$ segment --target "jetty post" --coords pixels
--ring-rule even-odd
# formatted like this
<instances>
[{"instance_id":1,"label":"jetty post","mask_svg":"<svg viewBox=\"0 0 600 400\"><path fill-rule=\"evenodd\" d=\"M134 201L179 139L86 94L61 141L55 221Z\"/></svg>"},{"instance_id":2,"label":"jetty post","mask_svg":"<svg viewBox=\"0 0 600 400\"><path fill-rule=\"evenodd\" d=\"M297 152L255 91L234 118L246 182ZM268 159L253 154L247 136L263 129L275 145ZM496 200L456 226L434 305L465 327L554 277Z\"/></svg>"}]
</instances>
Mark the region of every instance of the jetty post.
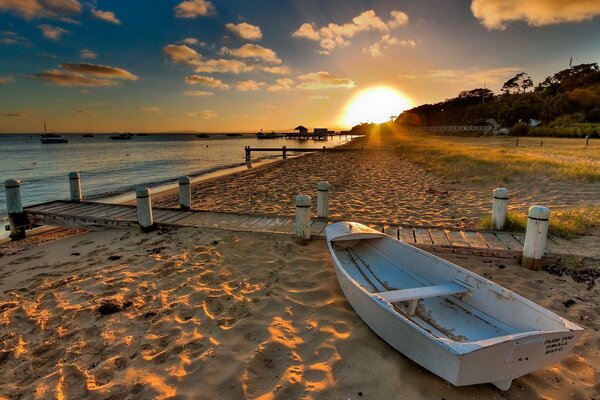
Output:
<instances>
[{"instance_id":1,"label":"jetty post","mask_svg":"<svg viewBox=\"0 0 600 400\"><path fill-rule=\"evenodd\" d=\"M295 199L296 206L295 223L295 231L296 237L300 240L306 240L310 239L310 228L311 222L310 218L311 206L311 197L307 195L298 195Z\"/></svg>"},{"instance_id":2,"label":"jetty post","mask_svg":"<svg viewBox=\"0 0 600 400\"><path fill-rule=\"evenodd\" d=\"M245 146L245 157L246 163L250 163L251 161L251 150L250 146Z\"/></svg>"},{"instance_id":3,"label":"jetty post","mask_svg":"<svg viewBox=\"0 0 600 400\"><path fill-rule=\"evenodd\" d=\"M497 230L502 230L506 224L507 214L507 208L509 197L509 193L507 189L503 188L498 188L493 190L492 220L492 229Z\"/></svg>"},{"instance_id":4,"label":"jetty post","mask_svg":"<svg viewBox=\"0 0 600 400\"><path fill-rule=\"evenodd\" d=\"M189 210L191 207L191 181L190 177L186 176L182 176L178 178L179 188L179 205L182 210Z\"/></svg>"},{"instance_id":5,"label":"jetty post","mask_svg":"<svg viewBox=\"0 0 600 400\"><path fill-rule=\"evenodd\" d=\"M70 198L72 202L81 203L83 200L81 185L80 174L79 172L69 172L69 178Z\"/></svg>"},{"instance_id":6,"label":"jetty post","mask_svg":"<svg viewBox=\"0 0 600 400\"><path fill-rule=\"evenodd\" d=\"M515 147L518 147L519 145L519 138L516 138L515 143Z\"/></svg>"},{"instance_id":7,"label":"jetty post","mask_svg":"<svg viewBox=\"0 0 600 400\"><path fill-rule=\"evenodd\" d=\"M285 145L282 147L283 159L287 159L287 148Z\"/></svg>"},{"instance_id":8,"label":"jetty post","mask_svg":"<svg viewBox=\"0 0 600 400\"><path fill-rule=\"evenodd\" d=\"M540 140L539 144L541 148L542 146L543 148L543 140Z\"/></svg>"},{"instance_id":9,"label":"jetty post","mask_svg":"<svg viewBox=\"0 0 600 400\"><path fill-rule=\"evenodd\" d=\"M16 179L7 179L5 182L5 188L7 211L9 222L10 232L9 236L13 241L23 239L27 236L25 232L28 224L27 217L23 210L20 188L20 181Z\"/></svg>"},{"instance_id":10,"label":"jetty post","mask_svg":"<svg viewBox=\"0 0 600 400\"><path fill-rule=\"evenodd\" d=\"M589 146L589 135L586 135L585 138L585 146Z\"/></svg>"},{"instance_id":11,"label":"jetty post","mask_svg":"<svg viewBox=\"0 0 600 400\"><path fill-rule=\"evenodd\" d=\"M545 252L547 236L549 225L550 209L546 207L536 205L529 208L527 225L521 265L526 268L534 270L539 270L542 266L542 258Z\"/></svg>"},{"instance_id":12,"label":"jetty post","mask_svg":"<svg viewBox=\"0 0 600 400\"><path fill-rule=\"evenodd\" d=\"M330 196L329 192L330 186L327 181L322 181L317 183L317 218L327 220L329 215L329 196Z\"/></svg>"},{"instance_id":13,"label":"jetty post","mask_svg":"<svg viewBox=\"0 0 600 400\"><path fill-rule=\"evenodd\" d=\"M138 187L136 190L136 197L137 207L138 221L140 225L142 232L147 232L151 231L155 228L153 220L150 191L147 187Z\"/></svg>"}]
</instances>

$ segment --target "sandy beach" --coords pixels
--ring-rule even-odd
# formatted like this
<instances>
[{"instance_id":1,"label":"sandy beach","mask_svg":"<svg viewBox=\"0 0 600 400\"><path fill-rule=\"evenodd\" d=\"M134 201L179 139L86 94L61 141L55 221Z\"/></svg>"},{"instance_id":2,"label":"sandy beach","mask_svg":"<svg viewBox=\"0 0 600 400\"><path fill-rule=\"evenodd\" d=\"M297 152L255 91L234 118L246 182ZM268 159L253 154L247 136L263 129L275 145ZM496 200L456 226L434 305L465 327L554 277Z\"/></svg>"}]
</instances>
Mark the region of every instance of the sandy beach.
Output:
<instances>
[{"instance_id":1,"label":"sandy beach","mask_svg":"<svg viewBox=\"0 0 600 400\"><path fill-rule=\"evenodd\" d=\"M405 158L395 150L400 144L379 144L367 143L365 139L359 139L346 146L356 150L345 152L317 153L287 160L260 168L199 183L192 186L192 205L193 209L268 215L294 215L294 199L299 193L312 195L314 211L316 207L316 184L322 180L328 181L330 185L330 217L336 219L349 219L367 222L385 222L413 226L475 227L480 219L491 211L491 193L496 186L445 179ZM600 195L600 183L569 181L559 181L544 176L533 179L529 177L516 178L508 186L511 198L509 209L523 213L532 205L539 204L554 207L568 207L595 204ZM154 203L158 206L178 207L176 190L155 195Z\"/></svg>"},{"instance_id":2,"label":"sandy beach","mask_svg":"<svg viewBox=\"0 0 600 400\"><path fill-rule=\"evenodd\" d=\"M373 333L352 310L338 286L328 252L322 240L299 246L292 237L207 230L182 229L142 234L135 230L112 230L73 235L65 239L41 244L0 258L0 312L2 327L0 354L0 398L48 398L138 399L165 398L280 399L295 398L318 399L432 399L508 398L513 399L591 399L598 395L600 370L599 289L564 277L522 269L512 260L443 255L449 259L511 289L586 328L585 335L565 361L516 380L507 393L488 385L455 388L397 353ZM567 300L575 302L566 308Z\"/></svg>"}]
</instances>

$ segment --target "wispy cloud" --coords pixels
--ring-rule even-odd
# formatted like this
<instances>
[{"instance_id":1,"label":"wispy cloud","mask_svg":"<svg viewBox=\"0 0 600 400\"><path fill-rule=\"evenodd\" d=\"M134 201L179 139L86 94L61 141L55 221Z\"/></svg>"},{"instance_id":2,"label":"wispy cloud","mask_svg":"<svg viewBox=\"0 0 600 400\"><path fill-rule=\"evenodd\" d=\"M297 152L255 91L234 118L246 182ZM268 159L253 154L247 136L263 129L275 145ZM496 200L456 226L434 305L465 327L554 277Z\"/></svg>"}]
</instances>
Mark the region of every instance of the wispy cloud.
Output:
<instances>
[{"instance_id":1,"label":"wispy cloud","mask_svg":"<svg viewBox=\"0 0 600 400\"><path fill-rule=\"evenodd\" d=\"M31 76L35 79L42 80L54 85L61 86L117 86L122 80L135 81L139 77L124 69L115 67L91 64L87 63L62 63L59 69L54 69Z\"/></svg>"},{"instance_id":2,"label":"wispy cloud","mask_svg":"<svg viewBox=\"0 0 600 400\"><path fill-rule=\"evenodd\" d=\"M215 94L212 92L196 90L197 91L192 90L188 90L183 93L185 96L198 97L211 96Z\"/></svg>"},{"instance_id":3,"label":"wispy cloud","mask_svg":"<svg viewBox=\"0 0 600 400\"><path fill-rule=\"evenodd\" d=\"M184 1L175 7L175 13L176 17L181 18L196 18L200 16L205 16L212 15L216 12L215 8L211 2L207 0L191 0L187 1Z\"/></svg>"},{"instance_id":4,"label":"wispy cloud","mask_svg":"<svg viewBox=\"0 0 600 400\"><path fill-rule=\"evenodd\" d=\"M236 34L241 38L245 40L254 41L261 40L263 36L260 27L244 22L238 24L228 23L225 26L228 30Z\"/></svg>"},{"instance_id":5,"label":"wispy cloud","mask_svg":"<svg viewBox=\"0 0 600 400\"><path fill-rule=\"evenodd\" d=\"M330 99L330 97L325 95L316 95L312 96L307 97L311 100L326 100Z\"/></svg>"},{"instance_id":6,"label":"wispy cloud","mask_svg":"<svg viewBox=\"0 0 600 400\"><path fill-rule=\"evenodd\" d=\"M594 17L600 15L600 1L596 0L571 0L567 1L553 0L529 0L525 1L517 0L473 0L471 4L471 9L474 16L487 28L491 30L495 29L502 30L506 29L506 23L514 21L524 21L533 26L540 26L568 22L578 22L592 19Z\"/></svg>"},{"instance_id":7,"label":"wispy cloud","mask_svg":"<svg viewBox=\"0 0 600 400\"><path fill-rule=\"evenodd\" d=\"M224 47L220 50L221 54L225 54L240 58L248 58L257 60L261 60L268 63L277 64L281 64L282 62L275 51L255 44L246 44L238 49L231 49Z\"/></svg>"},{"instance_id":8,"label":"wispy cloud","mask_svg":"<svg viewBox=\"0 0 600 400\"><path fill-rule=\"evenodd\" d=\"M317 90L328 89L343 88L350 89L355 87L355 82L347 78L338 78L325 71L319 71L299 76L298 79L302 81L302 83L298 85L298 88L308 90Z\"/></svg>"},{"instance_id":9,"label":"wispy cloud","mask_svg":"<svg viewBox=\"0 0 600 400\"><path fill-rule=\"evenodd\" d=\"M12 12L26 19L43 18L69 19L80 14L82 8L81 3L77 0L0 0L0 11L7 11Z\"/></svg>"},{"instance_id":10,"label":"wispy cloud","mask_svg":"<svg viewBox=\"0 0 600 400\"><path fill-rule=\"evenodd\" d=\"M82 51L81 49L80 56L81 58L90 59L95 59L97 58L97 54L93 51L88 49L83 49Z\"/></svg>"},{"instance_id":11,"label":"wispy cloud","mask_svg":"<svg viewBox=\"0 0 600 400\"><path fill-rule=\"evenodd\" d=\"M185 78L186 83L194 85L197 84L206 86L211 88L218 89L228 90L231 87L220 80L210 76L192 75Z\"/></svg>"},{"instance_id":12,"label":"wispy cloud","mask_svg":"<svg viewBox=\"0 0 600 400\"><path fill-rule=\"evenodd\" d=\"M489 84L502 83L522 70L522 68L516 67L502 67L498 68L490 68L446 69L440 69L423 72L398 75L400 79L413 81L418 80L433 80L454 83L459 83L465 86L470 86L477 85L481 86L485 83Z\"/></svg>"},{"instance_id":13,"label":"wispy cloud","mask_svg":"<svg viewBox=\"0 0 600 400\"><path fill-rule=\"evenodd\" d=\"M272 85L268 86L266 90L270 92L285 91L289 91L294 89L295 82L291 79L287 78L280 78L282 79L277 79Z\"/></svg>"},{"instance_id":14,"label":"wispy cloud","mask_svg":"<svg viewBox=\"0 0 600 400\"><path fill-rule=\"evenodd\" d=\"M25 117L31 115L31 112L29 111L20 111L18 112L14 112L3 114L1 114L5 117Z\"/></svg>"},{"instance_id":15,"label":"wispy cloud","mask_svg":"<svg viewBox=\"0 0 600 400\"><path fill-rule=\"evenodd\" d=\"M148 113L156 113L160 112L160 108L155 106L144 106L139 109L142 111Z\"/></svg>"},{"instance_id":16,"label":"wispy cloud","mask_svg":"<svg viewBox=\"0 0 600 400\"><path fill-rule=\"evenodd\" d=\"M114 12L110 11L103 11L95 9L91 9L91 14L95 19L114 24L119 25L121 24L121 22L116 16Z\"/></svg>"},{"instance_id":17,"label":"wispy cloud","mask_svg":"<svg viewBox=\"0 0 600 400\"><path fill-rule=\"evenodd\" d=\"M253 80L243 80L245 81L240 81L235 84L236 90L241 91L254 91L259 90L265 86L266 85L264 82L260 82Z\"/></svg>"},{"instance_id":18,"label":"wispy cloud","mask_svg":"<svg viewBox=\"0 0 600 400\"><path fill-rule=\"evenodd\" d=\"M60 27L52 26L51 26L47 24L42 24L37 27L42 31L43 36L47 39L52 40L58 40L65 34L67 34L71 32L66 29Z\"/></svg>"},{"instance_id":19,"label":"wispy cloud","mask_svg":"<svg viewBox=\"0 0 600 400\"><path fill-rule=\"evenodd\" d=\"M189 118L201 118L206 120L218 117L220 115L215 112L211 110L203 110L201 111L193 112L189 112L185 115Z\"/></svg>"},{"instance_id":20,"label":"wispy cloud","mask_svg":"<svg viewBox=\"0 0 600 400\"><path fill-rule=\"evenodd\" d=\"M328 54L337 47L347 47L350 43L350 39L360 32L373 31L387 32L391 29L395 29L408 23L408 16L403 12L394 10L390 14L392 18L385 22L372 10L368 10L353 18L351 22L342 24L329 23L328 25L318 28L315 23L304 23L294 32L292 36L298 38L302 38L318 42L321 49L320 54Z\"/></svg>"},{"instance_id":21,"label":"wispy cloud","mask_svg":"<svg viewBox=\"0 0 600 400\"><path fill-rule=\"evenodd\" d=\"M7 31L0 31L0 44L5 45L21 44L25 44L29 42L26 38L19 35L15 32L6 30Z\"/></svg>"},{"instance_id":22,"label":"wispy cloud","mask_svg":"<svg viewBox=\"0 0 600 400\"><path fill-rule=\"evenodd\" d=\"M400 40L389 35L390 34L385 34L377 41L368 46L363 48L362 52L365 54L369 54L373 57L379 57L383 55L383 51L387 49L392 46L412 47L416 46L416 42L413 40Z\"/></svg>"}]
</instances>

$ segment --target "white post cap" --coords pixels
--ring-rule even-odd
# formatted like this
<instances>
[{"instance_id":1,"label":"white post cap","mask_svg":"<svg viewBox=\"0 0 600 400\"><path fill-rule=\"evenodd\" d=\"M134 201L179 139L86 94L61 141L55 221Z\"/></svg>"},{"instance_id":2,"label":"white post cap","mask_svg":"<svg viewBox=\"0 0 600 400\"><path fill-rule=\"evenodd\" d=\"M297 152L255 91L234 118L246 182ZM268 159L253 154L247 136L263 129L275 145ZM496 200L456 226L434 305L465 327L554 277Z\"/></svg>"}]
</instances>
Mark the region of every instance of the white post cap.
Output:
<instances>
[{"instance_id":1,"label":"white post cap","mask_svg":"<svg viewBox=\"0 0 600 400\"><path fill-rule=\"evenodd\" d=\"M307 195L299 195L295 198L296 206L303 207L310 207L311 203L311 197Z\"/></svg>"},{"instance_id":2,"label":"white post cap","mask_svg":"<svg viewBox=\"0 0 600 400\"><path fill-rule=\"evenodd\" d=\"M330 186L328 182L326 181L319 181L317 185L317 189L320 191L328 191L330 188Z\"/></svg>"},{"instance_id":3,"label":"white post cap","mask_svg":"<svg viewBox=\"0 0 600 400\"><path fill-rule=\"evenodd\" d=\"M528 217L533 219L542 220L548 220L550 216L550 209L546 207L534 205L535 206L533 206L529 208Z\"/></svg>"},{"instance_id":4,"label":"white post cap","mask_svg":"<svg viewBox=\"0 0 600 400\"><path fill-rule=\"evenodd\" d=\"M185 184L189 185L191 182L191 181L190 177L186 176L180 176L178 180L179 184Z\"/></svg>"},{"instance_id":5,"label":"white post cap","mask_svg":"<svg viewBox=\"0 0 600 400\"><path fill-rule=\"evenodd\" d=\"M5 188L9 188L20 187L21 182L17 179L8 179L6 180L5 181Z\"/></svg>"},{"instance_id":6,"label":"white post cap","mask_svg":"<svg viewBox=\"0 0 600 400\"><path fill-rule=\"evenodd\" d=\"M493 197L497 199L508 199L509 197L509 193L507 189L505 188L498 188L493 190Z\"/></svg>"},{"instance_id":7,"label":"white post cap","mask_svg":"<svg viewBox=\"0 0 600 400\"><path fill-rule=\"evenodd\" d=\"M150 196L150 192L148 188L146 187L138 187L136 190L136 197L139 198L149 197Z\"/></svg>"}]
</instances>

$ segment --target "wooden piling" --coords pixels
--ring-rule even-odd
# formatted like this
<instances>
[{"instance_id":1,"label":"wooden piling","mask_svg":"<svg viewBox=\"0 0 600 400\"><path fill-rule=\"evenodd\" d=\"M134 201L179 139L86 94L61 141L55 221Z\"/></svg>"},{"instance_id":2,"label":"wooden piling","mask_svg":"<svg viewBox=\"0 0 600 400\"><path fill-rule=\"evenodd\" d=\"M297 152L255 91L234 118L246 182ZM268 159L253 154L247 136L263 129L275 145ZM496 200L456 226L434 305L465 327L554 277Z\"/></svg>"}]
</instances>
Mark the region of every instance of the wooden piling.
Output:
<instances>
[{"instance_id":1,"label":"wooden piling","mask_svg":"<svg viewBox=\"0 0 600 400\"><path fill-rule=\"evenodd\" d=\"M539 143L540 147L543 147L543 142L541 139Z\"/></svg>"},{"instance_id":2,"label":"wooden piling","mask_svg":"<svg viewBox=\"0 0 600 400\"><path fill-rule=\"evenodd\" d=\"M492 229L497 230L502 230L505 226L507 215L507 207L509 198L509 194L507 189L503 188L498 188L493 191L492 221Z\"/></svg>"},{"instance_id":3,"label":"wooden piling","mask_svg":"<svg viewBox=\"0 0 600 400\"><path fill-rule=\"evenodd\" d=\"M533 206L529 208L528 219L521 265L526 268L534 270L539 270L542 266L542 258L545 252L547 236L549 225L550 209L542 206Z\"/></svg>"},{"instance_id":4,"label":"wooden piling","mask_svg":"<svg viewBox=\"0 0 600 400\"><path fill-rule=\"evenodd\" d=\"M519 138L516 138L515 143L515 147L518 147L519 145Z\"/></svg>"},{"instance_id":5,"label":"wooden piling","mask_svg":"<svg viewBox=\"0 0 600 400\"><path fill-rule=\"evenodd\" d=\"M330 187L329 183L325 181L322 181L317 184L317 219L327 219L329 214L329 191Z\"/></svg>"},{"instance_id":6,"label":"wooden piling","mask_svg":"<svg viewBox=\"0 0 600 400\"><path fill-rule=\"evenodd\" d=\"M138 187L136 191L137 212L138 216L138 221L142 232L147 232L152 231L155 227L153 220L152 208L151 201L151 197L149 189L145 187Z\"/></svg>"},{"instance_id":7,"label":"wooden piling","mask_svg":"<svg viewBox=\"0 0 600 400\"><path fill-rule=\"evenodd\" d=\"M311 235L310 231L311 219L310 221L311 203L311 197L307 195L298 195L295 199L296 206L295 223L295 232L298 239L302 241L309 240Z\"/></svg>"},{"instance_id":8,"label":"wooden piling","mask_svg":"<svg viewBox=\"0 0 600 400\"><path fill-rule=\"evenodd\" d=\"M283 159L287 159L287 148L288 147L284 146L282 147Z\"/></svg>"},{"instance_id":9,"label":"wooden piling","mask_svg":"<svg viewBox=\"0 0 600 400\"><path fill-rule=\"evenodd\" d=\"M182 176L178 178L179 188L179 205L182 210L189 210L191 207L191 181L190 177L186 176Z\"/></svg>"},{"instance_id":10,"label":"wooden piling","mask_svg":"<svg viewBox=\"0 0 600 400\"><path fill-rule=\"evenodd\" d=\"M81 185L80 174L79 172L70 172L69 175L70 198L72 202L82 203L83 199Z\"/></svg>"},{"instance_id":11,"label":"wooden piling","mask_svg":"<svg viewBox=\"0 0 600 400\"><path fill-rule=\"evenodd\" d=\"M250 146L245 146L245 157L246 163L250 163L251 161L251 150Z\"/></svg>"},{"instance_id":12,"label":"wooden piling","mask_svg":"<svg viewBox=\"0 0 600 400\"><path fill-rule=\"evenodd\" d=\"M589 146L589 135L586 135L585 140L585 146Z\"/></svg>"},{"instance_id":13,"label":"wooden piling","mask_svg":"<svg viewBox=\"0 0 600 400\"><path fill-rule=\"evenodd\" d=\"M28 224L27 216L23 211L20 189L20 181L16 179L9 179L5 181L5 189L7 209L10 231L9 237L13 240L25 239L26 235L25 231Z\"/></svg>"}]
</instances>

